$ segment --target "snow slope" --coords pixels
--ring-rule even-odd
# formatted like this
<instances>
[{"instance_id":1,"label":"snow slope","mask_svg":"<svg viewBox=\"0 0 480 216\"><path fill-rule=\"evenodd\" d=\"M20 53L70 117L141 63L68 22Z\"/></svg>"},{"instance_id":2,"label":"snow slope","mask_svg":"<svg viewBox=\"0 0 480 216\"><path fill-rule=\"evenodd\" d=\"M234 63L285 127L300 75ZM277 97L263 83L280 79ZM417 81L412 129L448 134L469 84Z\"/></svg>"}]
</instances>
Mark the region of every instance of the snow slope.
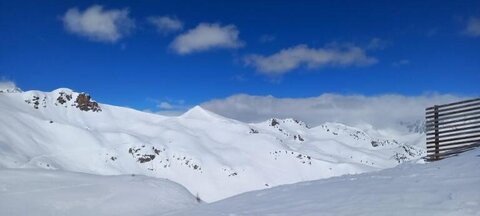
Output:
<instances>
[{"instance_id":1,"label":"snow slope","mask_svg":"<svg viewBox=\"0 0 480 216\"><path fill-rule=\"evenodd\" d=\"M480 214L480 149L459 156L428 164L404 164L391 169L364 174L352 175L282 186L243 194L220 201L167 215L238 215L326 215L353 215L357 216L412 215L460 215L464 216Z\"/></svg>"},{"instance_id":2,"label":"snow slope","mask_svg":"<svg viewBox=\"0 0 480 216\"><path fill-rule=\"evenodd\" d=\"M0 215L142 215L163 214L167 212L197 205L196 199L183 187L167 180L142 176L123 175L119 176L102 176L59 171L20 169L0 169Z\"/></svg>"},{"instance_id":3,"label":"snow slope","mask_svg":"<svg viewBox=\"0 0 480 216\"><path fill-rule=\"evenodd\" d=\"M290 119L271 119L262 123L249 124L226 118L205 110L198 106L178 117L167 117L104 104L98 104L85 94L62 88L51 92L29 91L12 91L0 93L0 168L39 168L107 175L138 174L169 179L184 186L193 194L208 202L214 201L248 191L263 189L279 185L343 175L374 171L395 166L402 162L419 158L425 154L425 150L415 145L424 135L414 134L406 140L394 139L384 132L379 132L372 129L367 132L337 123L328 123L311 128L301 121Z\"/></svg>"}]
</instances>

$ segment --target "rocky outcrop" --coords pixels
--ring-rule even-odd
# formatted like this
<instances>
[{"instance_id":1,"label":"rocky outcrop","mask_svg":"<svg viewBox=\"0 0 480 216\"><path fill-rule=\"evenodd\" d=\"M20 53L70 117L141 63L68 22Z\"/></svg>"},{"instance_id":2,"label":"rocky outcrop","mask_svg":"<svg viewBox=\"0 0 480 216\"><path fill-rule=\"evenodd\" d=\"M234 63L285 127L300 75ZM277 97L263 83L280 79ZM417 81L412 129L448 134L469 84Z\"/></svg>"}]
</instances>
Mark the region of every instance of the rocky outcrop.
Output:
<instances>
[{"instance_id":1,"label":"rocky outcrop","mask_svg":"<svg viewBox=\"0 0 480 216\"><path fill-rule=\"evenodd\" d=\"M279 125L279 123L274 117L272 120L271 118L271 122L270 125L274 127L274 126Z\"/></svg>"},{"instance_id":2,"label":"rocky outcrop","mask_svg":"<svg viewBox=\"0 0 480 216\"><path fill-rule=\"evenodd\" d=\"M64 92L59 92L59 95L57 99L56 98L57 103L61 104L62 105L66 103L72 99L72 94L68 94Z\"/></svg>"},{"instance_id":3,"label":"rocky outcrop","mask_svg":"<svg viewBox=\"0 0 480 216\"><path fill-rule=\"evenodd\" d=\"M100 107L97 102L91 100L91 96L85 93L80 93L77 97L75 102L75 106L81 110L84 111L89 111L98 112L102 111Z\"/></svg>"}]
</instances>

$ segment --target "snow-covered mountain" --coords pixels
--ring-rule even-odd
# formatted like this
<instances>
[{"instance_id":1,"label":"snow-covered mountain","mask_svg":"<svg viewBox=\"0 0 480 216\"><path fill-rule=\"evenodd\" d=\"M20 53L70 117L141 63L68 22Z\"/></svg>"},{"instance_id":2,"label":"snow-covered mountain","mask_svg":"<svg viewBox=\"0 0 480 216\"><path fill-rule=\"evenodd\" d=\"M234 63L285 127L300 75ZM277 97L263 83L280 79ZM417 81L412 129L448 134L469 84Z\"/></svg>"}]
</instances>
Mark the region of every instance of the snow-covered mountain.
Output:
<instances>
[{"instance_id":1,"label":"snow-covered mountain","mask_svg":"<svg viewBox=\"0 0 480 216\"><path fill-rule=\"evenodd\" d=\"M425 150L416 143L425 136L418 133L400 138L393 134L371 129L366 131L336 123L326 123L312 128L298 120L273 118L267 121L258 123L246 123L226 118L196 106L181 116L175 117L168 117L95 102L88 94L75 92L69 89L61 88L51 92L31 91L5 91L0 94L0 167L7 168L40 168L105 175L136 174L169 179L184 186L193 194L208 202L214 201L248 191L268 188L274 186L347 174L352 174L378 170L395 166L402 162L419 158L425 154Z\"/></svg>"},{"instance_id":2,"label":"snow-covered mountain","mask_svg":"<svg viewBox=\"0 0 480 216\"><path fill-rule=\"evenodd\" d=\"M12 84L10 85L12 86L8 86L5 88L0 88L0 93L21 93L22 91L21 89L17 87Z\"/></svg>"},{"instance_id":3,"label":"snow-covered mountain","mask_svg":"<svg viewBox=\"0 0 480 216\"><path fill-rule=\"evenodd\" d=\"M418 121L410 122L405 122L403 121L398 123L402 126L404 127L409 131L407 132L414 133L425 133L426 129L426 124L425 120L416 120Z\"/></svg>"},{"instance_id":4,"label":"snow-covered mountain","mask_svg":"<svg viewBox=\"0 0 480 216\"><path fill-rule=\"evenodd\" d=\"M344 176L280 186L274 188L246 193L213 203L199 206L165 215L185 216L189 215L204 216L216 215L220 216L237 215L235 216L266 215L287 216L291 215L314 216L318 215L327 216L347 215L358 216L398 216L415 215L428 216L433 215L456 216L480 216L480 173L478 169L480 165L480 148L457 156L433 163L421 164L406 163L394 168L383 170L378 172Z\"/></svg>"}]
</instances>

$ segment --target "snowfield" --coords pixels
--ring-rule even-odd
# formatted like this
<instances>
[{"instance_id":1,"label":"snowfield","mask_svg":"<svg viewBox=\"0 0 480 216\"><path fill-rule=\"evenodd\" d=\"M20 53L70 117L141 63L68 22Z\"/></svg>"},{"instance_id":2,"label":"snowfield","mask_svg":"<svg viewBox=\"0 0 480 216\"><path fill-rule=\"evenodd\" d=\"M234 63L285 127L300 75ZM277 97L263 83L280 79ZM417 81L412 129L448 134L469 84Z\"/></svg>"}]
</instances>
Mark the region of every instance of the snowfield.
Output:
<instances>
[{"instance_id":1,"label":"snowfield","mask_svg":"<svg viewBox=\"0 0 480 216\"><path fill-rule=\"evenodd\" d=\"M161 215L167 212L197 205L196 199L182 186L167 180L142 176L102 176L59 171L20 169L0 169L0 215L91 215Z\"/></svg>"},{"instance_id":2,"label":"snowfield","mask_svg":"<svg viewBox=\"0 0 480 216\"><path fill-rule=\"evenodd\" d=\"M211 202L249 191L269 188L275 186L348 174L368 172L393 167L403 162L419 158L425 154L425 149L417 146L425 139L423 134L414 134L404 141L401 137L385 134L371 129L367 132L338 123L327 123L311 128L301 121L290 119L273 119L263 122L250 124L223 117L197 106L179 117L169 117L98 103L86 94L78 93L66 88L61 88L51 92L31 91L6 91L0 94L0 167L7 168L36 168L87 173L101 175L116 175L135 174L168 179L184 186L193 194L200 197L203 201Z\"/></svg>"},{"instance_id":3,"label":"snowfield","mask_svg":"<svg viewBox=\"0 0 480 216\"><path fill-rule=\"evenodd\" d=\"M423 133L402 133L376 129L368 125L362 125L363 130L338 123L326 123L313 127L294 119L272 119L257 123L246 123L223 117L197 106L178 117L169 117L98 103L87 94L63 88L51 92L31 91L23 92L18 89L0 90L0 215L434 215L480 215L480 149L458 157L424 165L420 158L425 155Z\"/></svg>"},{"instance_id":4,"label":"snowfield","mask_svg":"<svg viewBox=\"0 0 480 216\"><path fill-rule=\"evenodd\" d=\"M413 215L444 215L459 216L480 215L480 148L458 156L427 164L403 164L394 168L370 173L345 176L281 186L265 190L250 192L217 202L196 207L189 210L174 213L166 215L194 215L198 216L223 215L316 215L335 216L339 215L372 216L396 215L400 216Z\"/></svg>"}]
</instances>

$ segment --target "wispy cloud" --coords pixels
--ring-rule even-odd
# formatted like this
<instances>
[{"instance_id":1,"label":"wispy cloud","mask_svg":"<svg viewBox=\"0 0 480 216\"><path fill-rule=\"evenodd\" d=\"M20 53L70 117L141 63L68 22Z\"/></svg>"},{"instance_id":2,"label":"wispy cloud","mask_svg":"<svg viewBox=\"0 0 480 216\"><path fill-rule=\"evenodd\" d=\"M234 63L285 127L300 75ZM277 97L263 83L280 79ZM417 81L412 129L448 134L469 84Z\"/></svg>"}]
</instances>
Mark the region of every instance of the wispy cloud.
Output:
<instances>
[{"instance_id":1,"label":"wispy cloud","mask_svg":"<svg viewBox=\"0 0 480 216\"><path fill-rule=\"evenodd\" d=\"M239 32L235 25L229 25L221 26L220 24L201 23L195 28L191 29L187 32L176 37L174 41L172 42L171 47L176 53L182 55L205 51L213 49L235 49L244 46L244 44L239 38Z\"/></svg>"},{"instance_id":2,"label":"wispy cloud","mask_svg":"<svg viewBox=\"0 0 480 216\"><path fill-rule=\"evenodd\" d=\"M128 34L134 27L134 21L130 18L128 9L115 9L105 10L101 5L94 5L81 12L78 8L71 8L65 13L62 19L65 27L68 32L87 38L93 41L104 42L108 42L112 43L116 42Z\"/></svg>"},{"instance_id":3,"label":"wispy cloud","mask_svg":"<svg viewBox=\"0 0 480 216\"><path fill-rule=\"evenodd\" d=\"M280 76L300 67L305 66L310 69L313 69L325 66L329 66L333 67L338 66L366 66L374 64L379 61L375 58L367 55L364 49L357 46L351 45L340 46L336 45L329 46L322 48L311 48L306 45L298 45L296 46L281 50L279 52L266 56L264 55L252 54L245 57L245 61L246 65L255 67L260 73L272 76Z\"/></svg>"},{"instance_id":4,"label":"wispy cloud","mask_svg":"<svg viewBox=\"0 0 480 216\"><path fill-rule=\"evenodd\" d=\"M277 38L273 35L267 34L262 35L259 39L259 41L262 43L268 43L272 42Z\"/></svg>"},{"instance_id":5,"label":"wispy cloud","mask_svg":"<svg viewBox=\"0 0 480 216\"><path fill-rule=\"evenodd\" d=\"M371 50L382 50L386 48L390 45L390 42L386 41L386 40L375 37L376 38L372 38L368 44L367 43L366 49Z\"/></svg>"},{"instance_id":6,"label":"wispy cloud","mask_svg":"<svg viewBox=\"0 0 480 216\"><path fill-rule=\"evenodd\" d=\"M159 103L157 107L161 109L166 110L174 109L175 107L175 106L168 102L164 101L163 101Z\"/></svg>"},{"instance_id":7,"label":"wispy cloud","mask_svg":"<svg viewBox=\"0 0 480 216\"><path fill-rule=\"evenodd\" d=\"M1 79L0 80L0 90L10 89L14 89L18 87L16 85L13 81L7 80L3 78Z\"/></svg>"},{"instance_id":8,"label":"wispy cloud","mask_svg":"<svg viewBox=\"0 0 480 216\"><path fill-rule=\"evenodd\" d=\"M143 110L147 112L160 114L165 115L174 115L181 114L193 106L191 105L186 103L185 100L179 99L180 100L175 100L170 98L166 98L161 100L158 99L148 98L146 100L151 103L155 104L155 109L151 109Z\"/></svg>"},{"instance_id":9,"label":"wispy cloud","mask_svg":"<svg viewBox=\"0 0 480 216\"><path fill-rule=\"evenodd\" d=\"M204 103L200 106L217 113L235 119L248 122L254 122L263 121L273 117L284 118L295 118L306 122L311 125L315 126L327 122L338 122L354 126L360 126L365 124L369 124L377 128L390 128L397 129L400 122L413 122L424 119L425 108L433 105L465 99L463 97L452 95L429 94L418 96L406 96L394 94L390 94L374 96L330 94L323 94L317 97L303 98L278 98L271 96L256 96L241 94L221 99L213 100Z\"/></svg>"},{"instance_id":10,"label":"wispy cloud","mask_svg":"<svg viewBox=\"0 0 480 216\"><path fill-rule=\"evenodd\" d=\"M393 66L397 67L410 64L410 61L407 59L403 59L392 63Z\"/></svg>"},{"instance_id":11,"label":"wispy cloud","mask_svg":"<svg viewBox=\"0 0 480 216\"><path fill-rule=\"evenodd\" d=\"M186 104L184 100L173 100L167 99L169 100L157 101L157 108L160 109L154 113L156 113L162 115L173 116L177 116L182 114L186 111L192 107L192 105Z\"/></svg>"},{"instance_id":12,"label":"wispy cloud","mask_svg":"<svg viewBox=\"0 0 480 216\"><path fill-rule=\"evenodd\" d=\"M154 111L150 109L145 109L141 111L155 114L166 116L179 116L186 112L184 111L186 110L180 110L182 111L176 110L166 110Z\"/></svg>"},{"instance_id":13,"label":"wispy cloud","mask_svg":"<svg viewBox=\"0 0 480 216\"><path fill-rule=\"evenodd\" d=\"M0 80L0 93L5 93L5 92L9 93L18 92L22 92L22 90L16 86L15 82L14 82L3 77L1 77Z\"/></svg>"},{"instance_id":14,"label":"wispy cloud","mask_svg":"<svg viewBox=\"0 0 480 216\"><path fill-rule=\"evenodd\" d=\"M148 22L149 22L156 27L157 31L163 34L166 34L182 30L183 28L183 22L179 20L179 19L175 17L165 16L152 16L147 18Z\"/></svg>"},{"instance_id":15,"label":"wispy cloud","mask_svg":"<svg viewBox=\"0 0 480 216\"><path fill-rule=\"evenodd\" d=\"M465 34L473 37L477 37L480 36L480 18L478 17L471 17L468 22L465 30L464 31Z\"/></svg>"}]
</instances>

